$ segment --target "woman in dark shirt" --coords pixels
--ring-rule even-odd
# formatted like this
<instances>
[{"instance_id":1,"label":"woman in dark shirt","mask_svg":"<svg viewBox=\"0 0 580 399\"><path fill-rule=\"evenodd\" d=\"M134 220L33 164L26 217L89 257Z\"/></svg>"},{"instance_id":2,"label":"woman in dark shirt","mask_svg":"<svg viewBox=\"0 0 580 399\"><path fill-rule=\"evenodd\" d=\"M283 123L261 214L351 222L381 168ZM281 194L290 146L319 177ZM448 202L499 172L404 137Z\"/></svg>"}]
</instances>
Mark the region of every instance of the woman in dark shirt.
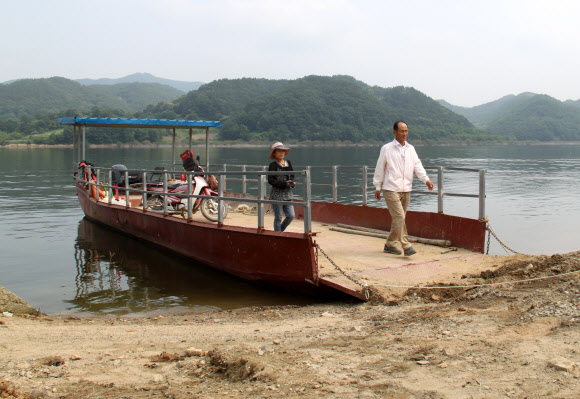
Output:
<instances>
[{"instance_id":1,"label":"woman in dark shirt","mask_svg":"<svg viewBox=\"0 0 580 399\"><path fill-rule=\"evenodd\" d=\"M290 174L287 175L268 175L268 182L272 187L269 199L277 201L288 201L289 205L272 204L274 215L274 230L283 232L295 217L294 209L291 204L292 198L292 193L291 189L295 186L294 175ZM291 149L285 146L280 141L272 145L270 152L269 158L275 160L269 166L269 171L284 171L293 172L292 163L284 158ZM287 217L282 221L283 214Z\"/></svg>"}]
</instances>

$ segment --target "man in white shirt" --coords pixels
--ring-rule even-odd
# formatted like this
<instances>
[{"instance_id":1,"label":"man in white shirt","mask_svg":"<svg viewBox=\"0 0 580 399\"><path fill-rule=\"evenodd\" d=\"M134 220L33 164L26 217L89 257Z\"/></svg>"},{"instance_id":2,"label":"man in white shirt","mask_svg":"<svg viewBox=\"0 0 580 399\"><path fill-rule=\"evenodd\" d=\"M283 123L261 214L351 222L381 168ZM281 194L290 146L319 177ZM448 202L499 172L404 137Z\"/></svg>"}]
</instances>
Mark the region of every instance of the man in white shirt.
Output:
<instances>
[{"instance_id":1,"label":"man in white shirt","mask_svg":"<svg viewBox=\"0 0 580 399\"><path fill-rule=\"evenodd\" d=\"M413 173L415 173L420 180L425 183L429 190L433 190L434 185L429 178L413 146L406 142L408 135L408 128L406 122L398 121L393 125L395 139L381 148L380 155L376 167L373 182L376 188L375 195L376 200L381 200L381 191L383 191L388 209L391 215L392 221L391 229L384 248L384 252L398 255L402 253L395 244L400 243L404 251L405 256L410 256L416 253L409 242L405 221L405 217L410 198L410 193L412 189Z\"/></svg>"}]
</instances>

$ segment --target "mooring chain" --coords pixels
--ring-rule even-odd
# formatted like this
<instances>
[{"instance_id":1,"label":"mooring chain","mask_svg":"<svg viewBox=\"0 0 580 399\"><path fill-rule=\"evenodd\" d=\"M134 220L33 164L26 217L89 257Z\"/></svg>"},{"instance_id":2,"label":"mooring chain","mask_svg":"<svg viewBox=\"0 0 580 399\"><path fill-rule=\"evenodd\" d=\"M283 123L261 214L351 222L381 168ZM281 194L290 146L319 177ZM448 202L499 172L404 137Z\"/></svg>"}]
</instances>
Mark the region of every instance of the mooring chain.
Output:
<instances>
[{"instance_id":1,"label":"mooring chain","mask_svg":"<svg viewBox=\"0 0 580 399\"><path fill-rule=\"evenodd\" d=\"M322 249L317 243L316 246L316 252L315 256L317 266L318 264L318 252L319 250L338 271L344 275L347 279L360 286L363 290L366 299L368 300L373 292L366 282L361 282L357 280L353 277L349 275L336 264Z\"/></svg>"},{"instance_id":2,"label":"mooring chain","mask_svg":"<svg viewBox=\"0 0 580 399\"><path fill-rule=\"evenodd\" d=\"M487 252L489 252L490 239L490 235L491 235L495 236L494 237L504 249L507 253L508 250L515 254L521 254L521 253L514 250L509 247L501 241L492 228L489 222L488 221L487 226L489 232L487 246L488 244Z\"/></svg>"}]
</instances>

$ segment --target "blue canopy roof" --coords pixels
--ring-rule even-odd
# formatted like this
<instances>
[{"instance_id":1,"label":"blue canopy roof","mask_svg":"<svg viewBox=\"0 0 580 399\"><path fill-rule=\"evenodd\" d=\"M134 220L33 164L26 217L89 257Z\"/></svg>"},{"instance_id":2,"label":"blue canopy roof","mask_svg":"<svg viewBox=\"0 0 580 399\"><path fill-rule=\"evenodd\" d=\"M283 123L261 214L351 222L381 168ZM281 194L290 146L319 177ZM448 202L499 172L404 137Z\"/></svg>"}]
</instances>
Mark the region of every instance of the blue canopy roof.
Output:
<instances>
[{"instance_id":1,"label":"blue canopy roof","mask_svg":"<svg viewBox=\"0 0 580 399\"><path fill-rule=\"evenodd\" d=\"M73 117L72 117L58 118L58 124L71 125L100 126L101 127L116 127L120 128L127 127L139 127L162 128L192 128L215 127L221 127L221 121L207 121L185 120L151 119L108 118Z\"/></svg>"}]
</instances>

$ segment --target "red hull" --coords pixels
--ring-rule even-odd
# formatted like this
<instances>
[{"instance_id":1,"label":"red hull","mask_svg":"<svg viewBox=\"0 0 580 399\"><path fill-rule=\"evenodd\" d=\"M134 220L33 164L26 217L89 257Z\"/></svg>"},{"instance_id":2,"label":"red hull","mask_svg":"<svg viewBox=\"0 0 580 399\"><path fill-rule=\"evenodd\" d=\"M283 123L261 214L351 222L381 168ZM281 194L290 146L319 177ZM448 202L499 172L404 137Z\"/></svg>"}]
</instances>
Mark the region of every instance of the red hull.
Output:
<instances>
[{"instance_id":1,"label":"red hull","mask_svg":"<svg viewBox=\"0 0 580 399\"><path fill-rule=\"evenodd\" d=\"M79 183L77 192L82 209L88 218L133 236L166 248L215 268L249 281L259 281L284 287L297 292L310 294L336 292L342 292L363 300L365 295L323 279L319 279L314 250L315 245L312 234L282 233L235 226L219 226L211 222L190 221L153 212L144 212L140 209L102 203L97 203ZM409 212L407 218L408 230L410 234L427 238L450 239L454 245L483 253L485 234L485 222L440 214L420 212ZM312 220L332 224L341 223L386 230L390 224L389 210L374 207L311 202ZM302 207L295 207L297 217L303 217Z\"/></svg>"},{"instance_id":2,"label":"red hull","mask_svg":"<svg viewBox=\"0 0 580 399\"><path fill-rule=\"evenodd\" d=\"M87 217L128 234L150 242L201 262L215 268L251 281L261 280L268 283L280 283L310 285L307 280L316 281L318 276L314 256L313 238L309 234L287 233L283 234L267 231L259 232L255 229L233 226L218 226L212 223L189 221L156 213L96 202L81 186L76 188L82 209Z\"/></svg>"}]
</instances>

